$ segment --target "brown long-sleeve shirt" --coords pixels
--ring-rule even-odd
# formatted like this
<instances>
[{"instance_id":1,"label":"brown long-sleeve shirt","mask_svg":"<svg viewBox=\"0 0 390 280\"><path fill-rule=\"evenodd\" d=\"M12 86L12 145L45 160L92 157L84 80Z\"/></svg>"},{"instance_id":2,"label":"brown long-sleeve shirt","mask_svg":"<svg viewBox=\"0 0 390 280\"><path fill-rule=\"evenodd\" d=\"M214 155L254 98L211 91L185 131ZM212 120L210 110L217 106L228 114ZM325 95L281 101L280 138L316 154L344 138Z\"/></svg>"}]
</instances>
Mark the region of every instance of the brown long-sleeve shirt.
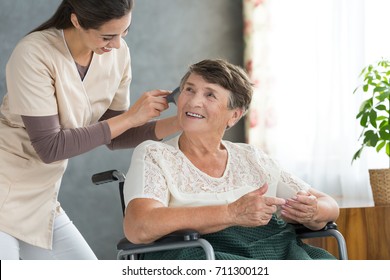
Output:
<instances>
[{"instance_id":1,"label":"brown long-sleeve shirt","mask_svg":"<svg viewBox=\"0 0 390 280\"><path fill-rule=\"evenodd\" d=\"M148 139L157 140L155 133L155 121L149 122L142 126L131 128L119 136L111 140L111 132L106 120L122 113L122 111L107 110L98 122L89 126L69 129L62 129L60 125L58 115L33 117L29 116L22 116L25 127L35 150L43 162L48 163L73 157L84 153L104 144L112 150L118 149L131 148L136 146L143 141Z\"/></svg>"}]
</instances>

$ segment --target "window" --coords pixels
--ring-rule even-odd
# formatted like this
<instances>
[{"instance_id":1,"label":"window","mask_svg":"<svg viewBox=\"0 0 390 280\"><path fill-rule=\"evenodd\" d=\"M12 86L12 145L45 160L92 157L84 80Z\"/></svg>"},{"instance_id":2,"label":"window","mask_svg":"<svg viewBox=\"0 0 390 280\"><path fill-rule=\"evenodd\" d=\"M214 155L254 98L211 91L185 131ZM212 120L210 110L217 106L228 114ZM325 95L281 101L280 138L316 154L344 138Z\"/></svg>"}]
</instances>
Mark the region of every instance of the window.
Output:
<instances>
[{"instance_id":1,"label":"window","mask_svg":"<svg viewBox=\"0 0 390 280\"><path fill-rule=\"evenodd\" d=\"M285 168L305 180L313 186L339 199L344 198L366 201L372 199L368 176L368 168L389 168L389 160L386 155L377 154L374 149L364 151L361 159L351 164L353 154L360 146L358 140L361 129L355 117L362 98L352 93L359 83L358 75L365 65L374 62L382 57L390 57L390 39L388 35L387 14L390 9L390 1L382 0L269 0L267 1L244 1L245 23L245 40L246 44L245 61L252 78L256 85L256 89L248 119L247 142L261 146Z\"/></svg>"}]
</instances>

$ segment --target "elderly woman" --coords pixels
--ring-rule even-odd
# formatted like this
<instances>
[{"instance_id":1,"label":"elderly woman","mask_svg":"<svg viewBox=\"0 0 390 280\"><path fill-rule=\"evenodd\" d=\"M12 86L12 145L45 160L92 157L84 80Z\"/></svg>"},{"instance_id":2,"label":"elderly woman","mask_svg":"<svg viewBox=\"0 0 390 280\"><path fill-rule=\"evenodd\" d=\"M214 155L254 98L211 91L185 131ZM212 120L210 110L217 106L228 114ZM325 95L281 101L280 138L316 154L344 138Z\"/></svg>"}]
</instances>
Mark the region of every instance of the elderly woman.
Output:
<instances>
[{"instance_id":1,"label":"elderly woman","mask_svg":"<svg viewBox=\"0 0 390 280\"><path fill-rule=\"evenodd\" d=\"M177 117L183 133L166 142L147 141L141 144L135 149L125 185L126 212L124 222L125 235L132 243L149 243L173 231L190 228L198 231L213 245L217 259L298 259L333 258L330 254L319 248L310 247L297 239L291 223L300 223L313 230L321 229L328 221L335 220L339 213L338 204L329 196L312 188L306 183L283 170L269 157L259 149L251 145L226 141L222 139L226 129L237 123L247 110L252 97L252 85L242 69L223 60L205 60L191 66L181 82L181 92L177 102ZM175 259L190 259L203 258L199 248L185 249L146 254L144 258Z\"/></svg>"}]
</instances>

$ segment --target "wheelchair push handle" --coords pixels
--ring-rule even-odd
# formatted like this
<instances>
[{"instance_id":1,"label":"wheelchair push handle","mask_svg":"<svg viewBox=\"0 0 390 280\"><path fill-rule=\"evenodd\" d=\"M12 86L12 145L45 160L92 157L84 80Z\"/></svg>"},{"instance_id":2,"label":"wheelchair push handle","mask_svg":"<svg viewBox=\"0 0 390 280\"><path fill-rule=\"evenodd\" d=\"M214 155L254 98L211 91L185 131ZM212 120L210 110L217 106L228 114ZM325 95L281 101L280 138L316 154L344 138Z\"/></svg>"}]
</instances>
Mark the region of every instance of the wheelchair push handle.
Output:
<instances>
[{"instance_id":1,"label":"wheelchair push handle","mask_svg":"<svg viewBox=\"0 0 390 280\"><path fill-rule=\"evenodd\" d=\"M118 181L121 183L125 181L125 176L123 173L116 170L111 170L107 171L94 174L91 179L92 179L93 184L98 185L111 182Z\"/></svg>"}]
</instances>

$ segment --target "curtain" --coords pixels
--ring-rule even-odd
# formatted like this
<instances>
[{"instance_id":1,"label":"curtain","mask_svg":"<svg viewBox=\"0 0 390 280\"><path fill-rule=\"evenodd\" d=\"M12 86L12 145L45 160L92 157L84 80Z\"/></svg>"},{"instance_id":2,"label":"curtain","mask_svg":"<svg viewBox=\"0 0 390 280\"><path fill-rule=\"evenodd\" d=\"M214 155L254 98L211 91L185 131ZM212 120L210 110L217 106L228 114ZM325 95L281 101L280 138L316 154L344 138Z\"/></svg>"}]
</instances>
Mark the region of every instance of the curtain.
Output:
<instances>
[{"instance_id":1,"label":"curtain","mask_svg":"<svg viewBox=\"0 0 390 280\"><path fill-rule=\"evenodd\" d=\"M370 57L366 39L373 34L368 29L367 3L374 5L378 1L350 0L243 0L244 20L245 66L255 86L252 104L246 119L246 142L259 146L279 162L281 166L306 181L314 187L331 195L338 200L341 206L373 205L372 195L368 177L368 168L372 165L384 165L380 168L388 168L388 159L379 157L372 151L365 151L360 159L352 163L352 156L359 147L358 139L360 132L359 124L355 118L362 98L352 93L358 84L358 75ZM385 54L377 53L377 60Z\"/></svg>"}]
</instances>

